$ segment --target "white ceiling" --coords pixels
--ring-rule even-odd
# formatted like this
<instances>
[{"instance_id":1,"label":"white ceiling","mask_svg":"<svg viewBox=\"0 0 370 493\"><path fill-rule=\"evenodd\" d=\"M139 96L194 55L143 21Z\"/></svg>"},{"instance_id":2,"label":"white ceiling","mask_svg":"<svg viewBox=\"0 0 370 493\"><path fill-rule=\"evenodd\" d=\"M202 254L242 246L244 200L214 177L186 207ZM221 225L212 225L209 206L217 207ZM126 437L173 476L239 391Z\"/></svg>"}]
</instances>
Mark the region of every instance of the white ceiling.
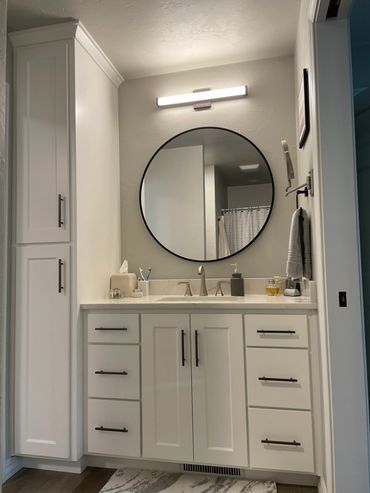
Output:
<instances>
[{"instance_id":1,"label":"white ceiling","mask_svg":"<svg viewBox=\"0 0 370 493\"><path fill-rule=\"evenodd\" d=\"M300 0L8 0L8 23L9 31L41 26L73 19L79 19L99 44L117 68L126 79L265 58L285 55L293 53L296 34L298 14Z\"/></svg>"}]
</instances>

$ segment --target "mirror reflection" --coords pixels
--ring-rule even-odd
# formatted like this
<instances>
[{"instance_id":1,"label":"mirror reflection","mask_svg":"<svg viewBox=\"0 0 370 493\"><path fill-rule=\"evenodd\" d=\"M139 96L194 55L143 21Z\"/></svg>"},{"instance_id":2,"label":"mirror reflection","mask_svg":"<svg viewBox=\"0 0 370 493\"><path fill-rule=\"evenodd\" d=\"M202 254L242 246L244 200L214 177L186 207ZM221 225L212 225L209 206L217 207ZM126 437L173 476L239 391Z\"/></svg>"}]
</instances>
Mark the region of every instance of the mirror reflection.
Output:
<instances>
[{"instance_id":1,"label":"mirror reflection","mask_svg":"<svg viewBox=\"0 0 370 493\"><path fill-rule=\"evenodd\" d=\"M264 156L251 141L239 134L227 129L212 127L204 127L187 131L174 137L160 148L151 159L146 169L142 180L140 194L142 215L149 230L153 236L164 248L177 255L190 260L201 261L212 261L228 257L242 250L252 243L262 231L268 220L272 208L274 191L271 170Z\"/></svg>"}]
</instances>

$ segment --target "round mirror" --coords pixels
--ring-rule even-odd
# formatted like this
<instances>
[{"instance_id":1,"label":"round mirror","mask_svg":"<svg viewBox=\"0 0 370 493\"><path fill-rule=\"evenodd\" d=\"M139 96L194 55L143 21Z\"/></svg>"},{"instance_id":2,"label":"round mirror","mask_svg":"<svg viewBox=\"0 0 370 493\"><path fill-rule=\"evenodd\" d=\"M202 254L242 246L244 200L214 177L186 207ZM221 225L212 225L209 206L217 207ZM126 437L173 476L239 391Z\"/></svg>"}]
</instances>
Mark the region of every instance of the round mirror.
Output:
<instances>
[{"instance_id":1,"label":"round mirror","mask_svg":"<svg viewBox=\"0 0 370 493\"><path fill-rule=\"evenodd\" d=\"M243 136L231 130L215 127L201 127L184 132L172 138L156 151L146 168L142 179L140 191L141 210L145 223L153 237L166 249L177 256L194 261L213 261L234 255L250 245L260 234L268 221L273 204L274 188L271 170L264 156L252 142Z\"/></svg>"}]
</instances>

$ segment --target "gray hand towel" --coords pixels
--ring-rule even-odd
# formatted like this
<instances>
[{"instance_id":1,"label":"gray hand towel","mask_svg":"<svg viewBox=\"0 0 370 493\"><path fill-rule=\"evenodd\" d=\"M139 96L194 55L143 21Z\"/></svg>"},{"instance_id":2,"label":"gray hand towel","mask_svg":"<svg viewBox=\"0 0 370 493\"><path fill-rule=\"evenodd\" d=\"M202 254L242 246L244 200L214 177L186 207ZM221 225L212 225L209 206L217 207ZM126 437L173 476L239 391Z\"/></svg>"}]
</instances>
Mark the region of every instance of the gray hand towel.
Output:
<instances>
[{"instance_id":1,"label":"gray hand towel","mask_svg":"<svg viewBox=\"0 0 370 493\"><path fill-rule=\"evenodd\" d=\"M312 278L311 244L310 231L310 224L308 216L305 210L299 207L293 214L292 218L288 250L288 256L286 270L287 276L295 279L304 277L308 279Z\"/></svg>"}]
</instances>

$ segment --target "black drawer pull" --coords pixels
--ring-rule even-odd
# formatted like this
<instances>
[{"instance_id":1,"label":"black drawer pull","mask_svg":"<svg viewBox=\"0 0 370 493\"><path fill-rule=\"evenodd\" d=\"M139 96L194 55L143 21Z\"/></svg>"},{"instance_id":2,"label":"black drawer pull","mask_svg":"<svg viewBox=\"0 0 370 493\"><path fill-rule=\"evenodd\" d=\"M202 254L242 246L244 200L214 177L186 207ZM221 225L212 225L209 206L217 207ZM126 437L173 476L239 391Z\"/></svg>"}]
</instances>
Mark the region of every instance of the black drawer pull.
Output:
<instances>
[{"instance_id":1,"label":"black drawer pull","mask_svg":"<svg viewBox=\"0 0 370 493\"><path fill-rule=\"evenodd\" d=\"M60 228L64 225L64 221L62 219L62 205L64 201L64 199L61 194L58 194L58 227Z\"/></svg>"},{"instance_id":2,"label":"black drawer pull","mask_svg":"<svg viewBox=\"0 0 370 493\"><path fill-rule=\"evenodd\" d=\"M298 447L301 446L301 443L294 440L292 441L283 441L271 440L267 438L263 440L261 440L261 443L267 444L278 445L283 445L294 446Z\"/></svg>"},{"instance_id":3,"label":"black drawer pull","mask_svg":"<svg viewBox=\"0 0 370 493\"><path fill-rule=\"evenodd\" d=\"M282 378L268 377L262 376L264 377L258 377L258 380L263 381L283 382L287 382L296 383L298 382L298 380L294 378Z\"/></svg>"},{"instance_id":4,"label":"black drawer pull","mask_svg":"<svg viewBox=\"0 0 370 493\"><path fill-rule=\"evenodd\" d=\"M110 371L99 370L95 371L95 374L100 375L127 375L129 374L125 371Z\"/></svg>"},{"instance_id":5,"label":"black drawer pull","mask_svg":"<svg viewBox=\"0 0 370 493\"><path fill-rule=\"evenodd\" d=\"M64 264L65 263L61 260L63 259L58 259L58 293L63 293L61 292L65 289L64 288L62 280L62 271Z\"/></svg>"},{"instance_id":6,"label":"black drawer pull","mask_svg":"<svg viewBox=\"0 0 370 493\"><path fill-rule=\"evenodd\" d=\"M182 361L182 365L184 368L186 360L185 359L185 331L183 330L181 330L181 343Z\"/></svg>"},{"instance_id":7,"label":"black drawer pull","mask_svg":"<svg viewBox=\"0 0 370 493\"><path fill-rule=\"evenodd\" d=\"M98 431L103 431L116 432L127 433L128 431L128 429L126 427L122 428L112 428L100 426L101 427L95 427L95 430Z\"/></svg>"},{"instance_id":8,"label":"black drawer pull","mask_svg":"<svg viewBox=\"0 0 370 493\"><path fill-rule=\"evenodd\" d=\"M106 327L96 327L95 330L98 331L127 331L128 329L129 328L121 327L108 328Z\"/></svg>"},{"instance_id":9,"label":"black drawer pull","mask_svg":"<svg viewBox=\"0 0 370 493\"><path fill-rule=\"evenodd\" d=\"M261 329L257 330L257 333L264 334L287 334L291 335L296 334L296 331L292 330L270 330Z\"/></svg>"},{"instance_id":10,"label":"black drawer pull","mask_svg":"<svg viewBox=\"0 0 370 493\"><path fill-rule=\"evenodd\" d=\"M195 330L195 359L196 367L199 367L200 362L199 359L199 343L198 339L199 335L198 334L198 330Z\"/></svg>"}]
</instances>

